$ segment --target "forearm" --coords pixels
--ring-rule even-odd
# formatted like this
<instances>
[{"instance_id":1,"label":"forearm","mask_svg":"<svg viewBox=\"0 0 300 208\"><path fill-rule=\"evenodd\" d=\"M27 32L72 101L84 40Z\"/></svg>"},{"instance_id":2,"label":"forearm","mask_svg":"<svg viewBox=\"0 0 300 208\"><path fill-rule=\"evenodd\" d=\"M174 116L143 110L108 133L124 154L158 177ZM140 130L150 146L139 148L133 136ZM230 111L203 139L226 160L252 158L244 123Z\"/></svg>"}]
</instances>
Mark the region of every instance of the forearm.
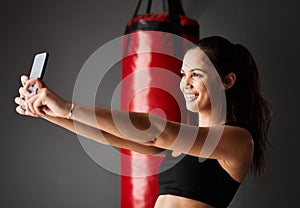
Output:
<instances>
[{"instance_id":1,"label":"forearm","mask_svg":"<svg viewBox=\"0 0 300 208\"><path fill-rule=\"evenodd\" d=\"M126 140L131 140L140 143L153 141L163 132L166 121L155 116L150 115L145 113L140 113L120 111L114 111L106 109L100 108L96 108L80 105L76 105L73 111L72 119L92 127L99 129Z\"/></svg>"},{"instance_id":2,"label":"forearm","mask_svg":"<svg viewBox=\"0 0 300 208\"><path fill-rule=\"evenodd\" d=\"M76 105L73 112L72 119L101 130L124 140L132 141L146 146L172 150L177 154L183 153L195 156L199 156L207 136L209 128L207 127L200 127L182 124L177 122L168 121L156 116L145 113L141 113L120 111L113 111L100 108L96 108L80 105ZM201 156L205 156L205 152L210 153L210 149L202 153ZM218 141L213 142L217 145Z\"/></svg>"},{"instance_id":3,"label":"forearm","mask_svg":"<svg viewBox=\"0 0 300 208\"><path fill-rule=\"evenodd\" d=\"M199 155L207 134L208 128L196 127L197 126L186 125L176 122L169 121L153 115L145 113L130 112L124 111L113 111L111 110L80 105L76 105L72 115L72 119L85 124L109 133L125 140L131 141L145 145L155 147L161 149L168 149L180 153L190 153L191 146L194 146L192 154L195 155Z\"/></svg>"},{"instance_id":4,"label":"forearm","mask_svg":"<svg viewBox=\"0 0 300 208\"><path fill-rule=\"evenodd\" d=\"M124 140L130 141L154 148L173 150L177 154L183 153L190 154L194 156L199 156L208 132L208 128L182 124L181 123L169 121L156 116L145 113L141 113L121 111L113 111L101 108L96 108L80 105L76 105L72 115L72 119L108 133Z\"/></svg>"},{"instance_id":5,"label":"forearm","mask_svg":"<svg viewBox=\"0 0 300 208\"><path fill-rule=\"evenodd\" d=\"M151 146L147 146L131 141L125 140L113 135L106 132L78 122L74 122L73 120L56 117L46 116L42 117L50 122L62 127L66 129L82 136L103 144L115 146L116 147L128 149L139 153L150 155L160 155L163 151L163 149Z\"/></svg>"}]
</instances>

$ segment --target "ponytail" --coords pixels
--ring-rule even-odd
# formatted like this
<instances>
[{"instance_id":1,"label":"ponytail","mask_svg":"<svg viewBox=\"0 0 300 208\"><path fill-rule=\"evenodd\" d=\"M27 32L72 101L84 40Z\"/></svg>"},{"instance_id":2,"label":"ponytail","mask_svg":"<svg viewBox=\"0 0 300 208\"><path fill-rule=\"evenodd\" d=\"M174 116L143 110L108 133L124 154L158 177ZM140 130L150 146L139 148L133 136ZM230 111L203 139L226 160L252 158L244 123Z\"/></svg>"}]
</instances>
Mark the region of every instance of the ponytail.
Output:
<instances>
[{"instance_id":1,"label":"ponytail","mask_svg":"<svg viewBox=\"0 0 300 208\"><path fill-rule=\"evenodd\" d=\"M266 152L267 144L269 144L268 138L268 134L271 122L272 115L270 103L261 95L261 86L258 69L254 59L248 49L243 46L239 44L235 44L235 55L237 62L237 77L241 78L235 87L236 95L241 97L233 98L234 102L233 108L231 113L235 121L250 132L253 138L254 142L254 150L253 161L251 165L251 172L257 175L264 175L265 171L266 161Z\"/></svg>"},{"instance_id":2,"label":"ponytail","mask_svg":"<svg viewBox=\"0 0 300 208\"><path fill-rule=\"evenodd\" d=\"M233 86L225 91L227 103L227 119L236 123L237 125L246 129L251 133L254 143L254 151L253 160L251 166L251 172L257 175L262 175L265 173L266 157L266 150L268 142L268 133L271 122L272 113L270 105L266 99L261 94L261 85L257 66L254 59L248 49L239 44L233 44L226 39L218 36L215 36L202 39L196 45L201 48L211 60L219 74L222 80L224 80L226 75L233 71L236 75L236 80Z\"/></svg>"}]
</instances>

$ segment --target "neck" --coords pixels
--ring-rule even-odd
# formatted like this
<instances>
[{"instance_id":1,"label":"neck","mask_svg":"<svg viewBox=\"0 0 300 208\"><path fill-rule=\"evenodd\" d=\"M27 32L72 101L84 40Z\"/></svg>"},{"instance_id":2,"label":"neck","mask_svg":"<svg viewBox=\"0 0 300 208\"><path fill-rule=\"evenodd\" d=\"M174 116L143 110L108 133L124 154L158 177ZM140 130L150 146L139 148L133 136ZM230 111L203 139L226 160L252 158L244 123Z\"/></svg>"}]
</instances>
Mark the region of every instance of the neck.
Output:
<instances>
[{"instance_id":1,"label":"neck","mask_svg":"<svg viewBox=\"0 0 300 208\"><path fill-rule=\"evenodd\" d=\"M199 112L198 114L199 118L198 123L199 126L211 126L212 122L211 116L211 112L205 111L207 112Z\"/></svg>"},{"instance_id":2,"label":"neck","mask_svg":"<svg viewBox=\"0 0 300 208\"><path fill-rule=\"evenodd\" d=\"M229 120L225 119L225 120L219 118L219 119L217 118L213 119L211 115L211 111L207 111L203 112L199 112L198 115L198 126L204 127L208 127L214 125L220 125L224 124Z\"/></svg>"}]
</instances>

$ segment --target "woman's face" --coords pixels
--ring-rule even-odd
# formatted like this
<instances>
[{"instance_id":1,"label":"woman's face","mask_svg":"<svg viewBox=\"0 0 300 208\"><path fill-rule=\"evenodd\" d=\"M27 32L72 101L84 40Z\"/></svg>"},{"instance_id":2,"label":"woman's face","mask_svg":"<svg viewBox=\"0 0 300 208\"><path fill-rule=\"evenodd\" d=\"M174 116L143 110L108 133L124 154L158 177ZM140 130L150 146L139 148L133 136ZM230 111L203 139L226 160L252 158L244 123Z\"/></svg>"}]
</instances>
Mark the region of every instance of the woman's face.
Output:
<instances>
[{"instance_id":1,"label":"woman's face","mask_svg":"<svg viewBox=\"0 0 300 208\"><path fill-rule=\"evenodd\" d=\"M208 75L208 70L209 68L207 64L206 58L207 58L199 48L191 49L185 54L181 71L182 78L180 84L180 88L184 96L186 102L186 106L188 110L194 112L198 112L209 111L211 107L210 102L209 95L206 87L203 83L207 83Z\"/></svg>"}]
</instances>

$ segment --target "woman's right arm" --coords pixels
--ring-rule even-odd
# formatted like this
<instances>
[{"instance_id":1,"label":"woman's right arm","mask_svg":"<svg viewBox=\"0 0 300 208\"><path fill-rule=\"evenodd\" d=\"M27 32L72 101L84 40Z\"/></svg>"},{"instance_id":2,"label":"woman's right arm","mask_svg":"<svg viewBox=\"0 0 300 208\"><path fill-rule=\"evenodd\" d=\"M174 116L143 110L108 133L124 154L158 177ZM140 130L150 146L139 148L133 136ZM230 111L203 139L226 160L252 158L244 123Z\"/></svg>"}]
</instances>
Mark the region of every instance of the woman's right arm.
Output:
<instances>
[{"instance_id":1,"label":"woman's right arm","mask_svg":"<svg viewBox=\"0 0 300 208\"><path fill-rule=\"evenodd\" d=\"M148 155L164 155L160 153L162 153L164 149L158 148L159 147L148 146L128 140L125 140L117 136L108 133L104 131L73 120L60 117L51 116L44 113L41 117L49 121L50 122L62 127L66 129L82 136L93 140L100 143L107 145L111 145L119 148L123 148L131 150L140 153ZM15 101L19 106L16 109L19 114L23 115L36 116L31 114L24 110L21 106L25 105L25 101L22 96L16 98Z\"/></svg>"},{"instance_id":2,"label":"woman's right arm","mask_svg":"<svg viewBox=\"0 0 300 208\"><path fill-rule=\"evenodd\" d=\"M86 125L78 122L74 122L73 120L56 117L46 116L42 117L50 122L60 126L66 129L82 136L93 140L100 143L107 145L111 145L115 147L128 149L136 152L148 155L154 155L161 156L164 154L160 154L165 150L155 147L151 146L147 146L134 142L122 139L106 132Z\"/></svg>"}]
</instances>

